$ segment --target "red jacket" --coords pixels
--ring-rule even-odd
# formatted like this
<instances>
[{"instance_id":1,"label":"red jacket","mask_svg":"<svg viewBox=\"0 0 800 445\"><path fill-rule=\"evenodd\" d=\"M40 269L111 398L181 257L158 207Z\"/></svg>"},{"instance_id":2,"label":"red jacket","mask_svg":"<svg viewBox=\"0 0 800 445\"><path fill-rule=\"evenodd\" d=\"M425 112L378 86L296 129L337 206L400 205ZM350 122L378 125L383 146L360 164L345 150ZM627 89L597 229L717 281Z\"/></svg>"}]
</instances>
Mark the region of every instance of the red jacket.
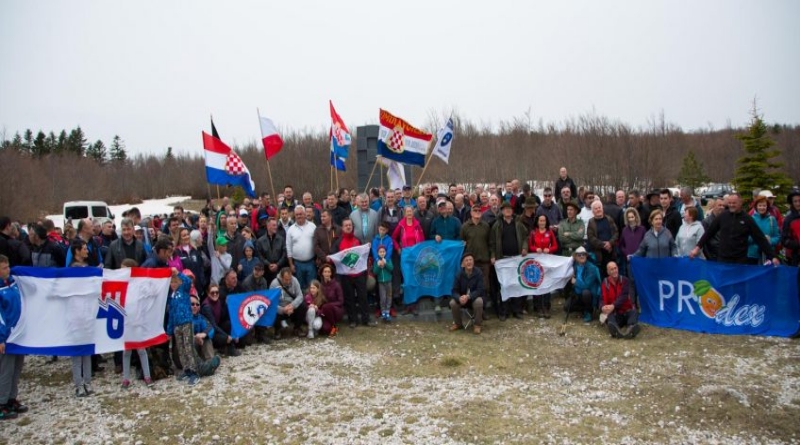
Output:
<instances>
[{"instance_id":1,"label":"red jacket","mask_svg":"<svg viewBox=\"0 0 800 445\"><path fill-rule=\"evenodd\" d=\"M601 287L603 305L615 305L615 313L623 314L633 309L633 304L629 295L630 284L627 278L621 275L619 275L616 283L612 283L610 276L603 280Z\"/></svg>"},{"instance_id":2,"label":"red jacket","mask_svg":"<svg viewBox=\"0 0 800 445\"><path fill-rule=\"evenodd\" d=\"M558 247L557 237L549 227L544 233L541 233L537 227L530 233L528 242L529 246L528 251L530 253L536 253L538 249L549 249L548 253L553 254L557 251Z\"/></svg>"}]
</instances>

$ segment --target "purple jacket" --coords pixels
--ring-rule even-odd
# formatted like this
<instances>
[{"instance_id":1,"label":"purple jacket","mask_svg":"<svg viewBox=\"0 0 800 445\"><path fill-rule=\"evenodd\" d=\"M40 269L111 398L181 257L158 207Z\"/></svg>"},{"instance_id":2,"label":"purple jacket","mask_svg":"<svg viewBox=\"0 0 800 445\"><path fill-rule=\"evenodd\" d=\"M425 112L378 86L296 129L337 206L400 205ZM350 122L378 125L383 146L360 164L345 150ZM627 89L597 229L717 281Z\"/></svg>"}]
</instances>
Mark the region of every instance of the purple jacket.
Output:
<instances>
[{"instance_id":1,"label":"purple jacket","mask_svg":"<svg viewBox=\"0 0 800 445\"><path fill-rule=\"evenodd\" d=\"M634 254L643 240L646 230L643 226L639 225L633 229L629 226L625 226L622 231L619 244L620 251L626 256Z\"/></svg>"}]
</instances>

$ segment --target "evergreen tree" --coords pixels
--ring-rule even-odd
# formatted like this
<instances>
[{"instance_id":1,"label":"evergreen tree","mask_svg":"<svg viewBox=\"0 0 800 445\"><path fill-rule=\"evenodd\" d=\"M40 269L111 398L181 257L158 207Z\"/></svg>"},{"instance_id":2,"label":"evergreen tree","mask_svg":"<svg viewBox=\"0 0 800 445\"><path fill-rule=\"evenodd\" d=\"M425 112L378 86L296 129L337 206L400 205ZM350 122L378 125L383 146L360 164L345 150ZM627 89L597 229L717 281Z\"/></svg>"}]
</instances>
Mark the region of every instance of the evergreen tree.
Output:
<instances>
[{"instance_id":1,"label":"evergreen tree","mask_svg":"<svg viewBox=\"0 0 800 445\"><path fill-rule=\"evenodd\" d=\"M94 144L90 144L86 149L86 156L93 159L100 164L104 163L106 159L107 152L106 148L104 144L101 140L97 140Z\"/></svg>"},{"instance_id":2,"label":"evergreen tree","mask_svg":"<svg viewBox=\"0 0 800 445\"><path fill-rule=\"evenodd\" d=\"M41 157L48 154L47 142L46 141L46 136L44 132L40 130L37 134L33 142L33 146L31 150L31 154L36 157Z\"/></svg>"},{"instance_id":3,"label":"evergreen tree","mask_svg":"<svg viewBox=\"0 0 800 445\"><path fill-rule=\"evenodd\" d=\"M742 142L745 154L737 160L737 166L733 182L745 201L749 202L752 198L752 191L756 189L769 190L777 197L776 204L785 202L784 198L792 185L792 181L782 170L783 163L774 160L780 155L781 151L774 147L775 142L767 133L767 127L762 118L758 115L754 104L751 123L747 133L736 135L736 138Z\"/></svg>"},{"instance_id":4,"label":"evergreen tree","mask_svg":"<svg viewBox=\"0 0 800 445\"><path fill-rule=\"evenodd\" d=\"M88 142L80 126L78 126L70 132L67 138L67 142L66 151L79 155L79 156L83 156L86 149L88 145Z\"/></svg>"},{"instance_id":5,"label":"evergreen tree","mask_svg":"<svg viewBox=\"0 0 800 445\"><path fill-rule=\"evenodd\" d=\"M55 149L54 147L54 152L59 154L64 152L67 148L68 138L66 131L62 129L58 137L57 143Z\"/></svg>"},{"instance_id":6,"label":"evergreen tree","mask_svg":"<svg viewBox=\"0 0 800 445\"><path fill-rule=\"evenodd\" d=\"M115 135L112 141L109 152L109 157L112 162L125 162L127 159L127 155L124 142L119 135Z\"/></svg>"},{"instance_id":7,"label":"evergreen tree","mask_svg":"<svg viewBox=\"0 0 800 445\"><path fill-rule=\"evenodd\" d=\"M46 139L47 153L49 154L54 152L57 150L58 142L54 132L50 131Z\"/></svg>"},{"instance_id":8,"label":"evergreen tree","mask_svg":"<svg viewBox=\"0 0 800 445\"><path fill-rule=\"evenodd\" d=\"M11 140L11 148L18 150L22 150L23 148L24 143L22 138L18 131Z\"/></svg>"},{"instance_id":9,"label":"evergreen tree","mask_svg":"<svg viewBox=\"0 0 800 445\"><path fill-rule=\"evenodd\" d=\"M23 137L24 141L23 146L22 144L23 151L30 153L33 149L33 133L30 129L26 129L26 130Z\"/></svg>"},{"instance_id":10,"label":"evergreen tree","mask_svg":"<svg viewBox=\"0 0 800 445\"><path fill-rule=\"evenodd\" d=\"M696 158L694 153L691 149L684 158L682 164L678 177L678 181L681 185L690 187L696 189L709 181L709 179L705 172L703 164Z\"/></svg>"},{"instance_id":11,"label":"evergreen tree","mask_svg":"<svg viewBox=\"0 0 800 445\"><path fill-rule=\"evenodd\" d=\"M172 151L173 151L172 147L171 146L167 148L167 152L165 156L165 160L173 160L175 159L174 155Z\"/></svg>"}]
</instances>

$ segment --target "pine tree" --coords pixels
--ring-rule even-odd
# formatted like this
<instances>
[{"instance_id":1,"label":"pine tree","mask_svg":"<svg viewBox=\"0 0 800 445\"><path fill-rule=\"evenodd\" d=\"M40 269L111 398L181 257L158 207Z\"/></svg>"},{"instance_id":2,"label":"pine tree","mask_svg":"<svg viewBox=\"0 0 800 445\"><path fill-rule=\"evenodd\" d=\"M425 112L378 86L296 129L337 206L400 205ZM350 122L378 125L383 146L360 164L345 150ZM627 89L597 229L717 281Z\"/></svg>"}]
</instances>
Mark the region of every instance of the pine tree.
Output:
<instances>
[{"instance_id":1,"label":"pine tree","mask_svg":"<svg viewBox=\"0 0 800 445\"><path fill-rule=\"evenodd\" d=\"M82 157L88 145L88 142L80 126L78 126L70 132L67 138L67 142L66 151L76 154Z\"/></svg>"},{"instance_id":2,"label":"pine tree","mask_svg":"<svg viewBox=\"0 0 800 445\"><path fill-rule=\"evenodd\" d=\"M59 154L64 152L66 150L68 141L68 137L66 131L62 129L58 137L57 144L54 150L54 152Z\"/></svg>"},{"instance_id":3,"label":"pine tree","mask_svg":"<svg viewBox=\"0 0 800 445\"><path fill-rule=\"evenodd\" d=\"M112 141L109 152L109 157L112 162L122 162L124 163L127 159L127 155L124 142L119 135L115 135Z\"/></svg>"},{"instance_id":4,"label":"pine tree","mask_svg":"<svg viewBox=\"0 0 800 445\"><path fill-rule=\"evenodd\" d=\"M24 141L23 146L22 144L23 151L28 152L26 153L31 153L33 149L33 133L30 129L26 129L26 130L23 137Z\"/></svg>"},{"instance_id":5,"label":"pine tree","mask_svg":"<svg viewBox=\"0 0 800 445\"><path fill-rule=\"evenodd\" d=\"M710 180L706 174L702 162L696 158L694 153L691 149L684 158L682 164L678 177L678 182L682 185L696 189L706 183Z\"/></svg>"},{"instance_id":6,"label":"pine tree","mask_svg":"<svg viewBox=\"0 0 800 445\"><path fill-rule=\"evenodd\" d=\"M93 159L100 164L102 164L105 162L107 153L106 148L104 144L101 140L97 140L94 144L89 145L86 150L86 156Z\"/></svg>"},{"instance_id":7,"label":"pine tree","mask_svg":"<svg viewBox=\"0 0 800 445\"><path fill-rule=\"evenodd\" d=\"M47 145L46 136L44 132L40 130L37 134L32 146L31 153L34 157L41 157L48 154L48 149Z\"/></svg>"},{"instance_id":8,"label":"pine tree","mask_svg":"<svg viewBox=\"0 0 800 445\"><path fill-rule=\"evenodd\" d=\"M174 160L175 158L174 156L172 147L171 146L167 148L167 152L165 156L165 160Z\"/></svg>"},{"instance_id":9,"label":"pine tree","mask_svg":"<svg viewBox=\"0 0 800 445\"><path fill-rule=\"evenodd\" d=\"M767 133L767 127L762 118L758 114L754 103L751 124L747 133L736 135L736 138L742 142L745 154L736 161L738 165L735 172L734 184L746 202L750 201L752 197L752 191L756 189L769 190L777 197L776 204L785 202L786 194L792 186L792 182L782 169L783 163L774 160L781 154L780 149L774 148L775 142Z\"/></svg>"}]
</instances>

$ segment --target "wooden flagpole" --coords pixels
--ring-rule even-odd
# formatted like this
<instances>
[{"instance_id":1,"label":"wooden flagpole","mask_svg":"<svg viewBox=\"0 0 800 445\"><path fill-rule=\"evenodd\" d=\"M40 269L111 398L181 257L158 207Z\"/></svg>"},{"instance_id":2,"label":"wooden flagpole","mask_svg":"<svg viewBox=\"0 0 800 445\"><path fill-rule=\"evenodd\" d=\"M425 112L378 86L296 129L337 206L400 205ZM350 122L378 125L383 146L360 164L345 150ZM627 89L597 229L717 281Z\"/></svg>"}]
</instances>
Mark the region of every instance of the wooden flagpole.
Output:
<instances>
[{"instance_id":1,"label":"wooden flagpole","mask_svg":"<svg viewBox=\"0 0 800 445\"><path fill-rule=\"evenodd\" d=\"M418 180L415 187L415 191L418 188L423 176L429 165L432 157L432 150L431 150L434 145L434 139L431 139L431 143L430 141L427 151L426 149L427 159L427 160Z\"/></svg>"},{"instance_id":2,"label":"wooden flagpole","mask_svg":"<svg viewBox=\"0 0 800 445\"><path fill-rule=\"evenodd\" d=\"M332 165L330 168L330 180L329 184L330 186L329 190L333 190L334 182L334 168Z\"/></svg>"},{"instance_id":3,"label":"wooden flagpole","mask_svg":"<svg viewBox=\"0 0 800 445\"><path fill-rule=\"evenodd\" d=\"M277 196L275 193L272 177L270 163L269 159L266 155L266 147L265 149L265 156L267 161L267 165L268 175L270 185L271 193L272 198L276 200L277 203ZM260 114L260 110L257 106L257 113L259 120L259 128L261 128ZM263 139L263 135L262 133L262 137Z\"/></svg>"},{"instance_id":4,"label":"wooden flagpole","mask_svg":"<svg viewBox=\"0 0 800 445\"><path fill-rule=\"evenodd\" d=\"M369 177L366 183L366 187L365 188L364 193L367 193L369 189L369 184L370 184L373 177L378 164L384 165L378 160L378 158L376 155L376 159L373 168ZM381 177L381 184L383 180Z\"/></svg>"},{"instance_id":5,"label":"wooden flagpole","mask_svg":"<svg viewBox=\"0 0 800 445\"><path fill-rule=\"evenodd\" d=\"M221 201L219 186L220 185L216 185L217 197L218 201Z\"/></svg>"}]
</instances>

